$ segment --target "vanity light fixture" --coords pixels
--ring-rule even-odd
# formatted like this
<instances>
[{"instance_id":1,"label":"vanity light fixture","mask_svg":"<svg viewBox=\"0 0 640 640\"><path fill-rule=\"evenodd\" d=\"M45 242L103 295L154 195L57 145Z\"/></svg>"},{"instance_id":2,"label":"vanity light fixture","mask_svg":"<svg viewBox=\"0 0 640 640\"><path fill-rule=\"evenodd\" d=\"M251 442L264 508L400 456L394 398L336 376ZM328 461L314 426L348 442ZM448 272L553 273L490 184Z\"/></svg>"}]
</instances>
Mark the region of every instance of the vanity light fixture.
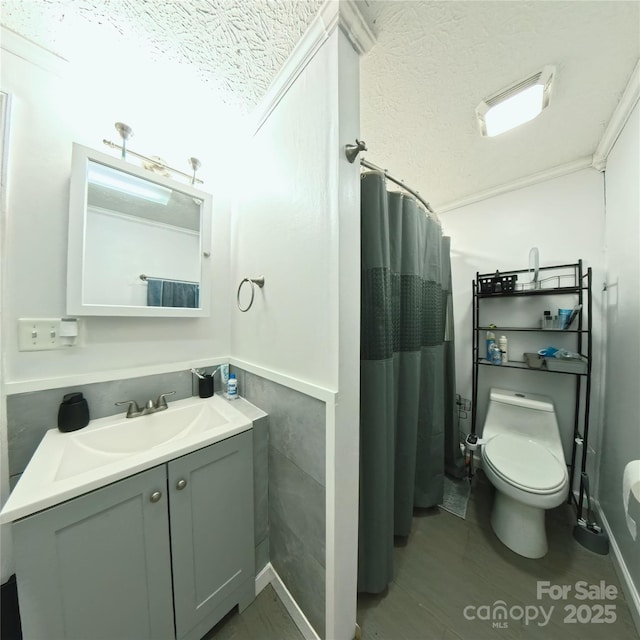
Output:
<instances>
[{"instance_id":1,"label":"vanity light fixture","mask_svg":"<svg viewBox=\"0 0 640 640\"><path fill-rule=\"evenodd\" d=\"M105 187L139 198L162 205L166 206L171 198L172 190L123 172L114 170L104 165L92 161L88 163L88 182L97 185Z\"/></svg>"},{"instance_id":2,"label":"vanity light fixture","mask_svg":"<svg viewBox=\"0 0 640 640\"><path fill-rule=\"evenodd\" d=\"M188 161L193 171L191 183L192 185L195 184L196 180L196 174L197 170L201 167L201 163L199 159L194 157L189 157Z\"/></svg>"},{"instance_id":3,"label":"vanity light fixture","mask_svg":"<svg viewBox=\"0 0 640 640\"><path fill-rule=\"evenodd\" d=\"M201 163L199 159L192 157L187 159L192 169L191 175L169 166L162 159L155 156L149 157L127 148L127 142L133 135L133 131L131 127L124 123L120 122L116 122L115 127L122 139L122 144L120 145L105 139L103 141L104 144L112 148L116 148L121 150L121 156L122 160L126 160L127 152L132 155L144 161L142 166L146 169L159 173L169 178L168 170L184 177L190 178L192 185L199 184L203 184L203 180L196 177L197 170L201 167Z\"/></svg>"},{"instance_id":4,"label":"vanity light fixture","mask_svg":"<svg viewBox=\"0 0 640 640\"><path fill-rule=\"evenodd\" d=\"M476 108L476 114L482 136L492 137L508 131L537 117L549 103L552 83L555 73L555 66L545 66L541 71L483 100Z\"/></svg>"},{"instance_id":5,"label":"vanity light fixture","mask_svg":"<svg viewBox=\"0 0 640 640\"><path fill-rule=\"evenodd\" d=\"M124 123L120 122L116 122L115 127L122 139L121 157L123 160L126 159L126 144L127 140L133 136L133 129Z\"/></svg>"}]
</instances>

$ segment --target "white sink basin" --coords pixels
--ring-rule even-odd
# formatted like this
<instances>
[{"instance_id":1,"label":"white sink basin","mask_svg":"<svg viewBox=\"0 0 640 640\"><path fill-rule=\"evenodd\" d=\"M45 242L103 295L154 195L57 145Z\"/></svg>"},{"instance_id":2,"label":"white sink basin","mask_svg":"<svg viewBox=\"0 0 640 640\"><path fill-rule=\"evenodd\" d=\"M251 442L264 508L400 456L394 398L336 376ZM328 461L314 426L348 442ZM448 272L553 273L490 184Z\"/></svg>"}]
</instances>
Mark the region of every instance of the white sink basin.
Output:
<instances>
[{"instance_id":1,"label":"white sink basin","mask_svg":"<svg viewBox=\"0 0 640 640\"><path fill-rule=\"evenodd\" d=\"M135 418L122 418L118 421L96 429L73 432L72 436L81 445L90 449L105 453L127 454L147 449L177 438L181 438L193 433L221 426L229 421L215 407L212 403L202 403L176 407L152 414Z\"/></svg>"},{"instance_id":2,"label":"white sink basin","mask_svg":"<svg viewBox=\"0 0 640 640\"><path fill-rule=\"evenodd\" d=\"M145 452L155 447L196 435L225 426L231 422L228 404L192 399L171 404L167 410L134 418L127 418L123 415L115 416L96 421L88 428L65 434L65 447L54 477L55 480L66 479L87 471L138 453Z\"/></svg>"},{"instance_id":3,"label":"white sink basin","mask_svg":"<svg viewBox=\"0 0 640 640\"><path fill-rule=\"evenodd\" d=\"M11 521L156 465L214 443L251 428L252 422L230 402L218 395L207 399L191 398L170 403L168 409L153 414L127 419L124 414L93 420L86 428L70 433L63 433L56 429L48 430L0 514L0 522ZM234 401L238 407L246 401Z\"/></svg>"}]
</instances>

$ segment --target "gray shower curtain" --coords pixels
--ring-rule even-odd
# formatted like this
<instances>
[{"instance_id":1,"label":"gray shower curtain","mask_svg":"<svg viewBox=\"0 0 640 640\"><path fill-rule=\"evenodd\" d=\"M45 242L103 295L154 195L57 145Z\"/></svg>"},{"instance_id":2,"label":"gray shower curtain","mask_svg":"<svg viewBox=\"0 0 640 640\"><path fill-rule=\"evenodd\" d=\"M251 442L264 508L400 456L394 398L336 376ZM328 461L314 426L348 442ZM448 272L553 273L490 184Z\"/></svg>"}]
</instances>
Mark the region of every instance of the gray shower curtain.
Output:
<instances>
[{"instance_id":1,"label":"gray shower curtain","mask_svg":"<svg viewBox=\"0 0 640 640\"><path fill-rule=\"evenodd\" d=\"M413 198L396 192L387 193L384 175L377 172L366 172L361 178L361 226L362 248L360 443L360 501L358 590L379 594L393 577L393 536L408 536L414 507L433 507L442 501L445 464L445 426L455 414L455 391L453 380L452 360L445 358L445 324L451 319L447 296L450 292L450 271L443 263L448 264L448 243L444 243L440 226L425 214ZM449 280L443 286L443 273Z\"/></svg>"}]
</instances>

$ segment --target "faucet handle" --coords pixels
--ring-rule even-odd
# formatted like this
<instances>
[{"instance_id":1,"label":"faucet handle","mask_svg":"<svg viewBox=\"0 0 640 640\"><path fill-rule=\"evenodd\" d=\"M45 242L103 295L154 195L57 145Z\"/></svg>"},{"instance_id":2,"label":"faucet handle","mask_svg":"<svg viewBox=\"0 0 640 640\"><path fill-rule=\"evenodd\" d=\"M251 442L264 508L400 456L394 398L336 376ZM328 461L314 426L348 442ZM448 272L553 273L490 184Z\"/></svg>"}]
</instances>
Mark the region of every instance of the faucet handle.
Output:
<instances>
[{"instance_id":1,"label":"faucet handle","mask_svg":"<svg viewBox=\"0 0 640 640\"><path fill-rule=\"evenodd\" d=\"M140 408L135 400L129 400L125 401L115 402L115 406L128 405L126 417L129 418L135 417L141 413L141 409Z\"/></svg>"},{"instance_id":2,"label":"faucet handle","mask_svg":"<svg viewBox=\"0 0 640 640\"><path fill-rule=\"evenodd\" d=\"M174 391L169 392L160 394L155 404L156 411L157 410L163 410L168 408L167 401L166 403L165 397L176 393L175 389Z\"/></svg>"}]
</instances>

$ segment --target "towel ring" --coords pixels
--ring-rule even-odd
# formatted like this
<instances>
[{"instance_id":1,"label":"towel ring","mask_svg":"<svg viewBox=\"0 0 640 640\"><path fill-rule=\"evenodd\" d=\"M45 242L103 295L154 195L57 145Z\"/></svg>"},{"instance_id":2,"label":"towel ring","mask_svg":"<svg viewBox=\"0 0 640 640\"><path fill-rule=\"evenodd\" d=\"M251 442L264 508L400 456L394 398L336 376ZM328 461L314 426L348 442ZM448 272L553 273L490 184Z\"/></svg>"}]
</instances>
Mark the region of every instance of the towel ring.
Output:
<instances>
[{"instance_id":1,"label":"towel ring","mask_svg":"<svg viewBox=\"0 0 640 640\"><path fill-rule=\"evenodd\" d=\"M241 281L237 291L237 306L241 312L245 312L249 310L253 304L255 292L255 288L256 284L261 289L264 285L265 278L261 276L257 278L245 278ZM246 282L250 283L251 287L251 297L249 302L246 308L242 308L240 301L240 294L242 287Z\"/></svg>"}]
</instances>

